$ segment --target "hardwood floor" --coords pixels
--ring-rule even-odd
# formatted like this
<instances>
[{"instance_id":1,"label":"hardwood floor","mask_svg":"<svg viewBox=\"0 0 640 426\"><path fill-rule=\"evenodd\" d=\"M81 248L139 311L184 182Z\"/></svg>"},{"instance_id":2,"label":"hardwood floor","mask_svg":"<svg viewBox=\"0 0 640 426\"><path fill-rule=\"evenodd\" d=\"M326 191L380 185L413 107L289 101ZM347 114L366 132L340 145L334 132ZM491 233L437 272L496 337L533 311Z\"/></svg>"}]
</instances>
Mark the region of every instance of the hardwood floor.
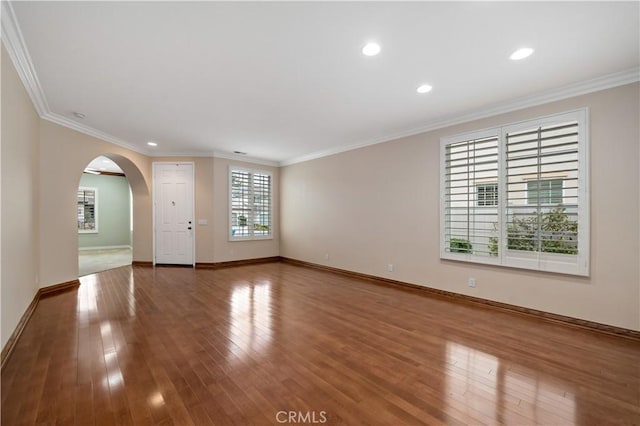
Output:
<instances>
[{"instance_id":1,"label":"hardwood floor","mask_svg":"<svg viewBox=\"0 0 640 426\"><path fill-rule=\"evenodd\" d=\"M81 278L80 288L41 300L2 373L2 424L112 425L116 424L205 425L292 424L462 424L565 425L640 424L640 342L567 327L518 315L448 301L327 272L278 263L214 269L124 267Z\"/></svg>"}]
</instances>

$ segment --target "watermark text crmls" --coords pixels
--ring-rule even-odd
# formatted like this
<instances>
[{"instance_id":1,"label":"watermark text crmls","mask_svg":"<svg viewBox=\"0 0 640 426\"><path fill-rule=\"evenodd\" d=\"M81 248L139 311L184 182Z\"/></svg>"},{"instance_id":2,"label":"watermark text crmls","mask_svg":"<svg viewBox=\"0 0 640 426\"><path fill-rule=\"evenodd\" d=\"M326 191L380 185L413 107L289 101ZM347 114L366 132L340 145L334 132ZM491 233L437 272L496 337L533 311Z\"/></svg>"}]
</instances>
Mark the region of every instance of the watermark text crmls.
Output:
<instances>
[{"instance_id":1,"label":"watermark text crmls","mask_svg":"<svg viewBox=\"0 0 640 426\"><path fill-rule=\"evenodd\" d=\"M294 424L323 424L327 422L327 411L303 411L283 410L276 413L276 422L283 424L287 423Z\"/></svg>"}]
</instances>

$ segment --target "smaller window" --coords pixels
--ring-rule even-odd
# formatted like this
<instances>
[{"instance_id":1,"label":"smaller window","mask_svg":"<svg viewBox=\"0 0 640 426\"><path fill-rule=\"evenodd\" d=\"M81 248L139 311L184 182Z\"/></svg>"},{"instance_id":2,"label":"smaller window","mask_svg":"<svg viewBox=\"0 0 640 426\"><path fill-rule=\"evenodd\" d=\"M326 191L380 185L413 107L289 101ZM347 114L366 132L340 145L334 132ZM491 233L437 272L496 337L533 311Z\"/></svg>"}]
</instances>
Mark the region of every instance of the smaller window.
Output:
<instances>
[{"instance_id":1,"label":"smaller window","mask_svg":"<svg viewBox=\"0 0 640 426\"><path fill-rule=\"evenodd\" d=\"M563 179L550 179L548 180L531 180L527 182L527 204L532 205L538 205L561 204L563 201Z\"/></svg>"},{"instance_id":2,"label":"smaller window","mask_svg":"<svg viewBox=\"0 0 640 426\"><path fill-rule=\"evenodd\" d=\"M230 168L229 179L229 199L230 203L229 220L230 227L229 232L229 240L237 240L268 239L273 238L272 203L272 176L270 172L249 170L238 168Z\"/></svg>"},{"instance_id":3,"label":"smaller window","mask_svg":"<svg viewBox=\"0 0 640 426\"><path fill-rule=\"evenodd\" d=\"M496 182L491 184L480 184L476 186L477 198L477 206L498 206L498 186Z\"/></svg>"},{"instance_id":4,"label":"smaller window","mask_svg":"<svg viewBox=\"0 0 640 426\"><path fill-rule=\"evenodd\" d=\"M97 202L97 188L79 187L77 194L77 228L79 233L98 233Z\"/></svg>"}]
</instances>

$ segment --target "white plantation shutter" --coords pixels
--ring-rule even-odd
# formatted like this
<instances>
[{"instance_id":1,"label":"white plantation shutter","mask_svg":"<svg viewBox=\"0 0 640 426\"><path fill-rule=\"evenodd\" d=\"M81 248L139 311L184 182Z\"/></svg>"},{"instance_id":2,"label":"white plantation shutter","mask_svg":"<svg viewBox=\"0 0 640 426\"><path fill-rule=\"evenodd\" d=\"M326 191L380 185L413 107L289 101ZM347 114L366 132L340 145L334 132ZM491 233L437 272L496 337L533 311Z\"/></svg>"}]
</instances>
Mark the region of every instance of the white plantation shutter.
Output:
<instances>
[{"instance_id":1,"label":"white plantation shutter","mask_svg":"<svg viewBox=\"0 0 640 426\"><path fill-rule=\"evenodd\" d=\"M454 256L472 255L486 258L490 257L490 246L495 224L498 220L498 208L494 193L489 196L488 188L493 189L498 182L498 147L499 139L496 131L489 132L448 140L445 146L444 165L444 244L443 251Z\"/></svg>"},{"instance_id":2,"label":"white plantation shutter","mask_svg":"<svg viewBox=\"0 0 640 426\"><path fill-rule=\"evenodd\" d=\"M441 257L445 258L588 276L589 244L588 157L587 110L580 110L500 127L495 129L441 139Z\"/></svg>"},{"instance_id":3,"label":"white plantation shutter","mask_svg":"<svg viewBox=\"0 0 640 426\"><path fill-rule=\"evenodd\" d=\"M272 200L271 193L271 175L262 173L253 173L253 231L255 236L267 236L271 234L271 224L272 220L271 216L272 208L271 204Z\"/></svg>"},{"instance_id":4,"label":"white plantation shutter","mask_svg":"<svg viewBox=\"0 0 640 426\"><path fill-rule=\"evenodd\" d=\"M525 268L582 275L588 275L589 232L588 227L587 172L587 142L586 111L583 110L510 125L504 127L506 199L500 249L504 251L504 263Z\"/></svg>"},{"instance_id":5,"label":"white plantation shutter","mask_svg":"<svg viewBox=\"0 0 640 426\"><path fill-rule=\"evenodd\" d=\"M236 168L230 168L230 192L229 196L230 202L229 220L230 226L230 240L236 240L267 238L272 238L272 178L270 173Z\"/></svg>"}]
</instances>

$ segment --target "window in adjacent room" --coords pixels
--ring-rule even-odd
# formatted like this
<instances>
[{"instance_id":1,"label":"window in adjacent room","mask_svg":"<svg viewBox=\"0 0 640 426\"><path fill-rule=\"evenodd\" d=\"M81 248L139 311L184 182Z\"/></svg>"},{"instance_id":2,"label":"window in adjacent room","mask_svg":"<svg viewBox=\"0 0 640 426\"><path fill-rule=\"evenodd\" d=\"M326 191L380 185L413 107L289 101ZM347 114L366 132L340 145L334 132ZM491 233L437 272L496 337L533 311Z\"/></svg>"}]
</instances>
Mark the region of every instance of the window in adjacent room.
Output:
<instances>
[{"instance_id":1,"label":"window in adjacent room","mask_svg":"<svg viewBox=\"0 0 640 426\"><path fill-rule=\"evenodd\" d=\"M79 187L77 193L77 228L79 233L98 233L97 199L97 188Z\"/></svg>"},{"instance_id":2,"label":"window in adjacent room","mask_svg":"<svg viewBox=\"0 0 640 426\"><path fill-rule=\"evenodd\" d=\"M231 167L229 175L229 198L230 202L229 221L229 240L237 240L268 239L273 236L272 201L272 176L270 172Z\"/></svg>"},{"instance_id":3,"label":"window in adjacent room","mask_svg":"<svg viewBox=\"0 0 640 426\"><path fill-rule=\"evenodd\" d=\"M441 139L441 258L581 275L588 275L589 248L588 145L587 110L580 110Z\"/></svg>"}]
</instances>

